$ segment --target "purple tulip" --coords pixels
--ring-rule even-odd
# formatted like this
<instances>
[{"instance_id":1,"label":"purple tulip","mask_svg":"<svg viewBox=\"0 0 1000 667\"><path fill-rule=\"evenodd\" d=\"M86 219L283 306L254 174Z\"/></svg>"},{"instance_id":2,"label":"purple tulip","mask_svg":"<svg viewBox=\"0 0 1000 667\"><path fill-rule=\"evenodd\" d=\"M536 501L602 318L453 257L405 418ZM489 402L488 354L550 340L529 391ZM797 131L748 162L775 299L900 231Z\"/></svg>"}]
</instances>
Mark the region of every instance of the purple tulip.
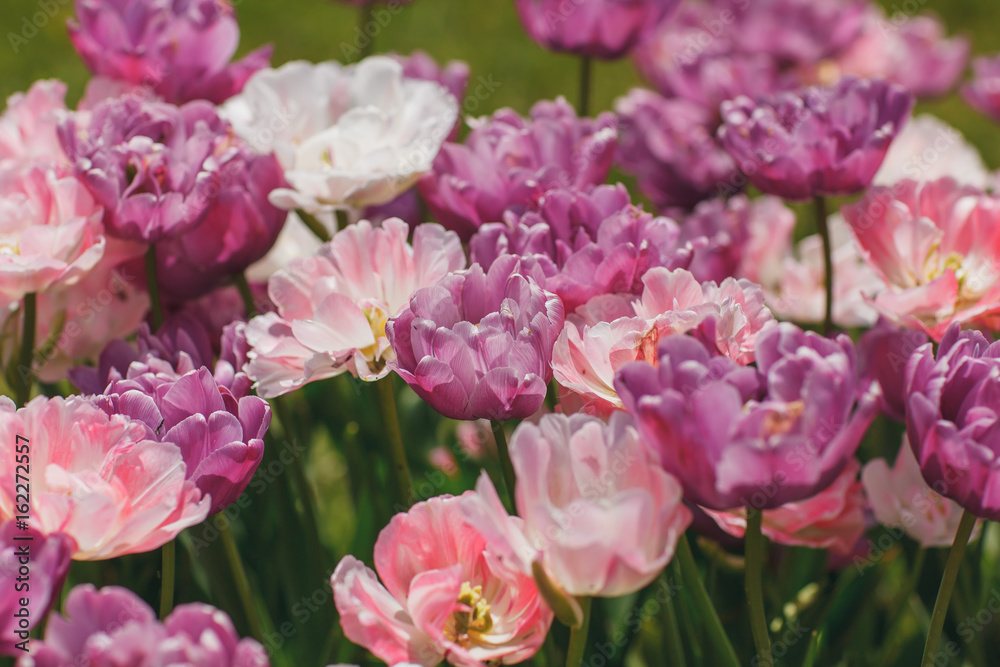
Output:
<instances>
[{"instance_id":1,"label":"purple tulip","mask_svg":"<svg viewBox=\"0 0 1000 667\"><path fill-rule=\"evenodd\" d=\"M925 481L938 493L953 500L976 516L1000 521L1000 486L996 463L1000 447L997 411L1000 404L1000 342L991 343L978 331L960 332L959 325L954 323L946 332L935 356L932 344L928 343L916 350L907 363L905 385L907 434Z\"/></svg>"},{"instance_id":2,"label":"purple tulip","mask_svg":"<svg viewBox=\"0 0 1000 667\"><path fill-rule=\"evenodd\" d=\"M108 234L129 240L153 243L188 232L201 223L212 204L221 194L244 189L243 178L255 156L249 149L233 137L229 124L219 118L214 107L206 102L192 102L180 107L164 103L140 101L132 96L102 102L90 115L89 123L79 127L76 120L67 120L59 129L61 142L78 175L105 209L104 221Z\"/></svg>"},{"instance_id":3,"label":"purple tulip","mask_svg":"<svg viewBox=\"0 0 1000 667\"><path fill-rule=\"evenodd\" d=\"M905 420L907 396L905 385L907 363L914 351L929 342L927 334L919 330L898 327L883 319L879 319L875 327L863 334L857 342L858 365L861 376L878 382L881 388L880 406L883 413L893 419L901 422Z\"/></svg>"},{"instance_id":4,"label":"purple tulip","mask_svg":"<svg viewBox=\"0 0 1000 667\"><path fill-rule=\"evenodd\" d=\"M642 192L660 208L678 207L690 210L698 203L730 188L738 173L735 163L715 139L716 118L715 112L683 99L669 99L649 90L637 88L616 102L615 107L621 125L617 159L622 170L635 176Z\"/></svg>"},{"instance_id":5,"label":"purple tulip","mask_svg":"<svg viewBox=\"0 0 1000 667\"><path fill-rule=\"evenodd\" d=\"M647 32L661 22L680 4L679 0L572 0L516 0L517 9L524 28L533 40L549 50L611 60L625 56Z\"/></svg>"},{"instance_id":6,"label":"purple tulip","mask_svg":"<svg viewBox=\"0 0 1000 667\"><path fill-rule=\"evenodd\" d=\"M464 144L446 143L436 157L433 169L420 180L419 188L435 219L467 240L483 223L500 221L508 210L520 214L532 208L543 193L554 188L584 188L605 182L612 163L617 139L614 116L607 112L594 119L578 118L572 107L561 97L555 102L542 101L535 104L528 120L523 118L510 109L501 109L488 119L477 121Z\"/></svg>"},{"instance_id":7,"label":"purple tulip","mask_svg":"<svg viewBox=\"0 0 1000 667\"><path fill-rule=\"evenodd\" d=\"M64 608L65 616L56 614L49 621L42 641L33 640L32 658L34 667L61 667L78 664L105 667L121 665L188 665L192 667L266 667L270 662L263 647L251 638L240 639L228 615L210 605L199 603L179 605L161 624L152 609L136 594L125 588L108 586L98 590L91 584L81 584L69 592Z\"/></svg>"},{"instance_id":8,"label":"purple tulip","mask_svg":"<svg viewBox=\"0 0 1000 667\"><path fill-rule=\"evenodd\" d=\"M264 445L263 438L270 424L270 406L262 398L248 395L251 382L242 370L246 360L246 340L239 337L238 324L226 330L222 357L212 373L209 369L213 356L208 334L200 323L189 318L173 318L165 323L156 336L151 336L145 324L140 327L138 353L122 341L114 342L101 354L99 369L74 369L69 375L82 390L95 392L97 404L109 414L123 414L146 425L149 439L178 445L187 467L186 477L195 482L203 494L211 494L211 514L220 511L237 500L249 483L261 460Z\"/></svg>"},{"instance_id":9,"label":"purple tulip","mask_svg":"<svg viewBox=\"0 0 1000 667\"><path fill-rule=\"evenodd\" d=\"M170 237L156 245L157 274L161 297L171 302L186 301L205 295L233 276L241 273L252 264L264 257L274 244L289 214L268 201L268 194L277 187L287 187L281 167L273 155L253 155L249 153L228 163L234 171L224 173L219 195L210 206L201 222L187 233Z\"/></svg>"},{"instance_id":10,"label":"purple tulip","mask_svg":"<svg viewBox=\"0 0 1000 667\"><path fill-rule=\"evenodd\" d=\"M629 195L623 184L599 186L588 193L571 190L551 190L540 198L537 209L518 217L508 214L506 223L488 223L469 242L471 260L488 270L501 255L512 254L536 260L545 277L543 287L561 297L567 311L571 311L598 294L629 293L640 294L643 288L642 277L651 267L683 268L691 258L689 249L678 244L679 226L669 218L652 216L631 204Z\"/></svg>"},{"instance_id":11,"label":"purple tulip","mask_svg":"<svg viewBox=\"0 0 1000 667\"><path fill-rule=\"evenodd\" d=\"M792 93L783 93L757 104L745 96L722 104L723 124L719 131L720 141L753 185L764 192L792 200L806 200L818 195L846 195L858 193L869 185L882 162L891 142L908 117L914 102L913 97L904 89L894 84L846 77L830 88L811 87Z\"/></svg>"},{"instance_id":12,"label":"purple tulip","mask_svg":"<svg viewBox=\"0 0 1000 667\"><path fill-rule=\"evenodd\" d=\"M229 63L239 43L239 30L230 0L178 0L155 2L148 0L75 0L76 20L69 21L69 33L74 46L88 68L97 76L149 89L165 101L178 104L199 99L218 104L239 92L251 74L269 65L272 46L262 47L235 63Z\"/></svg>"},{"instance_id":13,"label":"purple tulip","mask_svg":"<svg viewBox=\"0 0 1000 667\"><path fill-rule=\"evenodd\" d=\"M44 618L53 602L58 599L71 563L71 559L76 547L72 538L59 533L46 536L34 528L24 530L16 527L16 522L12 519L0 526L0 655L14 656L22 653L16 646L28 639L28 632ZM28 578L21 577L20 587L17 580L25 564L19 557L19 551L26 547L29 553L27 565L31 573ZM20 604L23 597L29 603L24 607ZM27 615L14 615L26 608ZM25 628L18 623L23 619L28 624Z\"/></svg>"},{"instance_id":14,"label":"purple tulip","mask_svg":"<svg viewBox=\"0 0 1000 667\"><path fill-rule=\"evenodd\" d=\"M755 344L757 368L741 366L728 358L713 356L699 340L685 336L669 336L660 343L658 368L645 362L631 362L620 369L614 385L649 447L655 452L664 468L681 479L687 500L714 510L748 507L769 509L811 497L831 483L854 453L877 410L877 388L859 392L852 343L843 335L832 341L784 322L760 333Z\"/></svg>"},{"instance_id":15,"label":"purple tulip","mask_svg":"<svg viewBox=\"0 0 1000 667\"><path fill-rule=\"evenodd\" d=\"M978 111L996 121L1000 123L1000 53L992 56L976 58L972 60L973 74L973 80L961 88L961 93L965 100Z\"/></svg>"},{"instance_id":16,"label":"purple tulip","mask_svg":"<svg viewBox=\"0 0 1000 667\"><path fill-rule=\"evenodd\" d=\"M500 421L530 416L541 408L552 373L550 365L553 345L563 326L565 309L558 297L538 286L538 273L532 275L517 257L507 255L495 261L487 273L477 264L466 270L450 274L436 285L420 289L412 296L408 307L386 324L386 333L398 360L391 366L419 396L446 417L466 420L484 418Z\"/></svg>"},{"instance_id":17,"label":"purple tulip","mask_svg":"<svg viewBox=\"0 0 1000 667\"><path fill-rule=\"evenodd\" d=\"M748 5L745 12L739 12L730 34L739 52L767 54L782 66L791 68L820 61L836 54L849 45L859 36L863 28L869 4L864 0L828 0L821 2L809 0L740 0L737 4ZM733 4L731 0L714 0L711 4L716 9Z\"/></svg>"}]
</instances>

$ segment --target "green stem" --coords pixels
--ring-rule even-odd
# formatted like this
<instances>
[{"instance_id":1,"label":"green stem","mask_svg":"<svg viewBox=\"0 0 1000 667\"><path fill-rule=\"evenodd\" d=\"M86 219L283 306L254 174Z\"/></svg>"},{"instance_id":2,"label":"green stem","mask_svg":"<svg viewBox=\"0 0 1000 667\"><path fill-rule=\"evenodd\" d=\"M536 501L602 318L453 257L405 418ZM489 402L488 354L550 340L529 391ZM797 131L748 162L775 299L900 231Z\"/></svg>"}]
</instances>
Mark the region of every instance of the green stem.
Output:
<instances>
[{"instance_id":1,"label":"green stem","mask_svg":"<svg viewBox=\"0 0 1000 667\"><path fill-rule=\"evenodd\" d=\"M145 268L147 283L147 288L151 302L151 313L154 333L161 327L164 321L164 312L159 291L159 287L157 277L155 245L150 245L145 256Z\"/></svg>"},{"instance_id":2,"label":"green stem","mask_svg":"<svg viewBox=\"0 0 1000 667\"><path fill-rule=\"evenodd\" d=\"M829 227L826 202L823 196L817 195L814 199L814 206L817 228L822 241L824 269L825 307L823 325L823 333L828 336L833 330L833 309L834 295L833 291L834 271L832 256L832 244Z\"/></svg>"},{"instance_id":3,"label":"green stem","mask_svg":"<svg viewBox=\"0 0 1000 667\"><path fill-rule=\"evenodd\" d=\"M330 241L332 237L330 233L324 225L314 216L302 209L296 209L295 213L315 236L321 241L325 243Z\"/></svg>"},{"instance_id":4,"label":"green stem","mask_svg":"<svg viewBox=\"0 0 1000 667\"><path fill-rule=\"evenodd\" d=\"M759 664L765 667L772 667L774 663L764 606L762 581L764 552L764 540L761 528L763 515L761 510L750 507L747 511L747 526L745 536L745 553L746 569L745 588L750 610L751 625Z\"/></svg>"},{"instance_id":5,"label":"green stem","mask_svg":"<svg viewBox=\"0 0 1000 667\"><path fill-rule=\"evenodd\" d=\"M685 533L678 542L675 558L679 558L679 562L684 584L689 590L699 616L707 626L711 646L716 654L722 660L718 664L724 667L740 667L740 663L719 618L716 610L706 591L697 568L691 549L690 544Z\"/></svg>"},{"instance_id":6,"label":"green stem","mask_svg":"<svg viewBox=\"0 0 1000 667\"><path fill-rule=\"evenodd\" d=\"M921 664L925 667L931 667L936 664L935 659L944 625L950 600L969 539L976 520L975 516L966 509L962 516L945 568L932 615Z\"/></svg>"},{"instance_id":7,"label":"green stem","mask_svg":"<svg viewBox=\"0 0 1000 667\"><path fill-rule=\"evenodd\" d=\"M515 501L516 474L513 467L509 452L507 437L502 423L497 421L492 421L492 429L497 444L503 479L507 490L507 496L509 500L509 510L513 510L515 506Z\"/></svg>"},{"instance_id":8,"label":"green stem","mask_svg":"<svg viewBox=\"0 0 1000 667\"><path fill-rule=\"evenodd\" d=\"M895 661L895 657L901 640L903 627L901 622L905 614L908 600L918 584L927 552L925 548L920 548L915 556L910 575L902 591L895 602L887 625L888 633L883 645L879 662L883 664L891 664Z\"/></svg>"},{"instance_id":9,"label":"green stem","mask_svg":"<svg viewBox=\"0 0 1000 667\"><path fill-rule=\"evenodd\" d=\"M244 273L239 273L234 278L234 283L237 288L242 299L248 320L257 314L256 303L246 277Z\"/></svg>"},{"instance_id":10,"label":"green stem","mask_svg":"<svg viewBox=\"0 0 1000 667\"><path fill-rule=\"evenodd\" d=\"M336 223L338 232L348 227L350 223L347 209L337 209L335 213Z\"/></svg>"},{"instance_id":11,"label":"green stem","mask_svg":"<svg viewBox=\"0 0 1000 667\"><path fill-rule=\"evenodd\" d=\"M302 518L305 524L311 532L310 537L315 540L314 546L321 549L320 544L318 515L312 490L305 469L307 455L305 451L300 455L294 456L291 466L302 507ZM294 443L301 441L304 448L309 444L301 438L297 430L293 425L293 419L288 407L285 395L274 399L273 404L286 438Z\"/></svg>"},{"instance_id":12,"label":"green stem","mask_svg":"<svg viewBox=\"0 0 1000 667\"><path fill-rule=\"evenodd\" d=\"M589 628L592 604L592 599L589 597L579 597L578 601L583 612L583 618L579 628L571 628L571 632L567 650L566 667L580 667L583 661L585 653Z\"/></svg>"},{"instance_id":13,"label":"green stem","mask_svg":"<svg viewBox=\"0 0 1000 667\"><path fill-rule=\"evenodd\" d=\"M665 629L667 645L667 655L669 656L672 667L686 667L686 661L682 636L680 632L677 614L674 600L674 596L670 593L664 605L666 618L665 619Z\"/></svg>"},{"instance_id":14,"label":"green stem","mask_svg":"<svg viewBox=\"0 0 1000 667\"><path fill-rule=\"evenodd\" d=\"M23 302L23 312L21 344L17 367L14 376L16 392L17 405L24 406L29 399L34 380L32 366L37 324L36 294L31 293L25 295Z\"/></svg>"},{"instance_id":15,"label":"green stem","mask_svg":"<svg viewBox=\"0 0 1000 667\"><path fill-rule=\"evenodd\" d=\"M399 499L403 508L409 508L415 498L415 494L413 490L412 478L407 459L399 422L394 388L392 382L392 374L376 382L378 390L389 447L391 465Z\"/></svg>"},{"instance_id":16,"label":"green stem","mask_svg":"<svg viewBox=\"0 0 1000 667\"><path fill-rule=\"evenodd\" d=\"M173 539L162 546L162 563L161 596L159 615L161 620L165 619L173 609L174 601L175 570L176 558L176 545Z\"/></svg>"},{"instance_id":17,"label":"green stem","mask_svg":"<svg viewBox=\"0 0 1000 667\"><path fill-rule=\"evenodd\" d=\"M220 530L224 548L233 574L236 587L254 638L263 644L267 641L264 629L264 623L261 618L258 607L253 598L247 574L227 521Z\"/></svg>"},{"instance_id":18,"label":"green stem","mask_svg":"<svg viewBox=\"0 0 1000 667\"><path fill-rule=\"evenodd\" d=\"M579 115L582 117L588 116L589 112L591 92L592 74L592 58L588 56L582 56L580 64L580 82Z\"/></svg>"}]
</instances>

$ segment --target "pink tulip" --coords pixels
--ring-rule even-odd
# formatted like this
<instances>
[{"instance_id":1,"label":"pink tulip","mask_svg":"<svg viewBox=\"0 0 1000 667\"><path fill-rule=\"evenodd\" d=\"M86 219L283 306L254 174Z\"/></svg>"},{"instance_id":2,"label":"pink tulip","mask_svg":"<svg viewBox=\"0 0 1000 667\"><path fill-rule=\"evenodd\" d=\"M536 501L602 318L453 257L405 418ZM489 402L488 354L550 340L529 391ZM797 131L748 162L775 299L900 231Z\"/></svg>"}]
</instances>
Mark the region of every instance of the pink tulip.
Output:
<instances>
[{"instance_id":1,"label":"pink tulip","mask_svg":"<svg viewBox=\"0 0 1000 667\"><path fill-rule=\"evenodd\" d=\"M468 494L461 502L466 518L484 534L497 554L529 573L534 562L541 562L549 579L571 596L617 597L640 590L654 579L672 558L677 540L691 522L691 513L682 503L681 484L651 460L626 414L618 412L607 423L587 415L544 415L537 426L527 421L516 429L510 443L510 456L517 474L516 503L520 519L508 515L487 475L480 476L476 494Z\"/></svg>"},{"instance_id":2,"label":"pink tulip","mask_svg":"<svg viewBox=\"0 0 1000 667\"><path fill-rule=\"evenodd\" d=\"M42 80L34 83L26 93L18 93L7 99L7 108L0 117L0 170L15 169L31 164L38 164L68 168L69 161L60 144L57 134L57 126L70 114L65 105L66 84L57 80Z\"/></svg>"},{"instance_id":3,"label":"pink tulip","mask_svg":"<svg viewBox=\"0 0 1000 667\"><path fill-rule=\"evenodd\" d=\"M924 329L934 340L940 340L950 325L954 322L995 328L1000 312L1000 198L985 194L974 188L960 185L950 177L931 182L901 181L890 188L874 187L859 202L844 207L843 212L865 259L885 281L888 287L874 297L874 306L889 319L906 327Z\"/></svg>"},{"instance_id":4,"label":"pink tulip","mask_svg":"<svg viewBox=\"0 0 1000 667\"><path fill-rule=\"evenodd\" d=\"M38 396L18 411L9 399L0 397L0 440L5 448L13 448L18 435L29 440L31 457L32 481L29 524L46 534L62 533L76 540L75 560L101 560L154 549L173 539L183 529L203 521L209 509L211 499L202 497L193 481L185 481L185 467L181 451L176 445L145 440L146 427L120 416L110 417L83 397L53 398ZM20 513L15 510L15 457L8 449L0 461L0 521Z\"/></svg>"},{"instance_id":5,"label":"pink tulip","mask_svg":"<svg viewBox=\"0 0 1000 667\"><path fill-rule=\"evenodd\" d=\"M803 501L788 503L780 507L763 511L762 530L763 534L778 544L809 547L816 549L828 549L836 556L849 556L865 530L864 512L865 500L861 483L857 481L860 464L853 458L835 480L825 489ZM725 532L736 537L743 537L746 529L746 509L717 512L705 510Z\"/></svg>"},{"instance_id":6,"label":"pink tulip","mask_svg":"<svg viewBox=\"0 0 1000 667\"><path fill-rule=\"evenodd\" d=\"M386 363L396 359L385 333L385 323L408 305L410 297L419 289L433 285L450 272L465 268L466 261L458 236L433 223L417 226L412 246L407 242L409 228L402 220L390 219L377 229L365 220L340 232L314 256L297 260L271 277L268 291L279 311L254 318L248 325L245 333L250 346L248 371L262 397L272 397L287 393L307 383L347 372L371 382L389 373Z\"/></svg>"},{"instance_id":7,"label":"pink tulip","mask_svg":"<svg viewBox=\"0 0 1000 667\"><path fill-rule=\"evenodd\" d=\"M962 507L955 502L940 495L925 481L906 435L891 470L885 459L875 459L867 463L861 473L862 484L876 519L880 524L901 529L924 547L944 547L952 545L963 512Z\"/></svg>"},{"instance_id":8,"label":"pink tulip","mask_svg":"<svg viewBox=\"0 0 1000 667\"><path fill-rule=\"evenodd\" d=\"M552 613L544 604L531 577L510 567L490 546L484 534L464 521L460 507L474 492L468 492L461 497L443 496L415 504L407 513L397 514L380 534L374 549L375 573L352 556L346 556L337 566L331 581L344 635L387 663L412 662L425 667L433 667L444 660L459 667L483 667L487 664L515 664L529 659L540 649L552 620Z\"/></svg>"},{"instance_id":9,"label":"pink tulip","mask_svg":"<svg viewBox=\"0 0 1000 667\"><path fill-rule=\"evenodd\" d=\"M106 244L101 223L103 211L82 183L73 176L60 177L55 170L33 167L23 171L0 172L0 303L12 303L31 293L42 292L57 286L74 284L94 268L104 253Z\"/></svg>"}]
</instances>

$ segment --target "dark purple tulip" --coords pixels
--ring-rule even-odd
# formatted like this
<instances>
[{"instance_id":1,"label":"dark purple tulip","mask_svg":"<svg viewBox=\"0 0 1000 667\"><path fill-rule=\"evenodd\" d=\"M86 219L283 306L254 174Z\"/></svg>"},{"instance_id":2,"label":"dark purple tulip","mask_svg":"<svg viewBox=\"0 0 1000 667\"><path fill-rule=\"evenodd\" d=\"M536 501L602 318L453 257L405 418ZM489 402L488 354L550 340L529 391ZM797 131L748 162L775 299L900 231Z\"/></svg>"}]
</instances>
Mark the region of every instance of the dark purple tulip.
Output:
<instances>
[{"instance_id":1,"label":"dark purple tulip","mask_svg":"<svg viewBox=\"0 0 1000 667\"><path fill-rule=\"evenodd\" d=\"M738 171L734 162L715 138L716 112L683 99L669 99L649 90L637 88L616 102L615 110L618 115L620 136L616 161L624 171L635 176L642 191L660 209L675 207L690 209L703 200L732 189Z\"/></svg>"},{"instance_id":2,"label":"dark purple tulip","mask_svg":"<svg viewBox=\"0 0 1000 667\"><path fill-rule=\"evenodd\" d=\"M17 527L12 518L0 527L0 655L15 656L23 654L15 646L28 638L28 632L44 618L53 602L57 601L66 578L76 546L73 539L60 533L45 536L33 527L26 530ZM19 558L19 549L29 548L28 577L21 576L21 569L25 564ZM24 609L20 603L21 598L27 599L28 605ZM14 616L23 609L28 610L26 615ZM23 628L18 622L23 619L28 626ZM36 640L32 639L27 645L33 645Z\"/></svg>"},{"instance_id":3,"label":"dark purple tulip","mask_svg":"<svg viewBox=\"0 0 1000 667\"><path fill-rule=\"evenodd\" d=\"M549 50L599 58L608 60L620 58L628 53L648 31L666 18L680 4L679 0L515 0L520 19L529 36L536 42Z\"/></svg>"},{"instance_id":4,"label":"dark purple tulip","mask_svg":"<svg viewBox=\"0 0 1000 667\"><path fill-rule=\"evenodd\" d=\"M690 249L678 244L679 227L672 219L652 216L631 204L629 195L623 184L599 186L588 193L571 190L553 190L540 197L538 209L518 217L508 214L507 222L485 224L469 242L470 258L488 270L501 255L511 254L529 258L537 262L545 277L543 287L561 297L567 311L571 311L599 294L624 293L640 294L643 288L642 277L651 267L683 268L690 258Z\"/></svg>"},{"instance_id":5,"label":"dark purple tulip","mask_svg":"<svg viewBox=\"0 0 1000 667\"><path fill-rule=\"evenodd\" d=\"M273 155L253 155L249 152L240 159L229 162L233 171L224 174L218 197L211 204L201 222L188 232L170 237L156 245L157 274L161 296L171 302L186 301L205 295L233 276L242 273L246 268L266 255L274 244L289 213L272 205L267 197L274 188L286 187L282 169Z\"/></svg>"},{"instance_id":6,"label":"dark purple tulip","mask_svg":"<svg viewBox=\"0 0 1000 667\"><path fill-rule=\"evenodd\" d=\"M230 0L175 0L154 2L149 0L75 0L76 18L69 21L70 38L87 67L96 75L150 90L165 101L178 104L200 99L218 104L239 92L251 74L269 65L272 47L268 46L258 49L237 62L230 63L239 43L239 30Z\"/></svg>"},{"instance_id":7,"label":"dark purple tulip","mask_svg":"<svg viewBox=\"0 0 1000 667\"><path fill-rule=\"evenodd\" d=\"M906 90L894 84L846 77L830 88L811 87L792 93L782 93L758 103L744 96L722 104L723 124L719 131L720 141L753 185L764 192L792 200L807 200L819 195L846 195L858 193L869 185L882 162L891 142L909 116L914 100Z\"/></svg>"},{"instance_id":8,"label":"dark purple tulip","mask_svg":"<svg viewBox=\"0 0 1000 667\"><path fill-rule=\"evenodd\" d=\"M604 113L594 119L578 118L572 107L561 97L554 102L542 101L534 105L528 120L509 109L500 109L489 118L477 122L464 144L446 143L435 158L433 169L420 180L419 188L435 220L467 240L485 222L500 222L507 210L520 214L532 208L543 193L554 188L584 189L604 182L612 165L617 137L614 114Z\"/></svg>"},{"instance_id":9,"label":"dark purple tulip","mask_svg":"<svg viewBox=\"0 0 1000 667\"><path fill-rule=\"evenodd\" d=\"M192 102L180 107L164 103L146 102L127 96L102 102L94 109L86 126L78 126L76 120L69 120L59 128L60 140L76 171L105 210L104 222L108 234L129 240L152 243L187 232L201 223L212 204L223 191L243 189L242 178L254 156L250 150L234 138L228 123L220 119L212 105L206 102Z\"/></svg>"},{"instance_id":10,"label":"dark purple tulip","mask_svg":"<svg viewBox=\"0 0 1000 667\"><path fill-rule=\"evenodd\" d=\"M136 594L125 588L110 586L97 590L90 584L80 584L69 592L62 615L52 615L42 641L34 640L31 660L34 667L64 667L68 665L88 665L96 667L109 667L123 665L185 665L191 667L268 667L268 654L257 641L249 638L240 639L228 615L206 603L179 604L161 624L151 608Z\"/></svg>"},{"instance_id":11,"label":"dark purple tulip","mask_svg":"<svg viewBox=\"0 0 1000 667\"><path fill-rule=\"evenodd\" d=\"M1000 343L991 343L978 331L960 331L958 324L953 324L940 341L936 356L931 343L920 347L911 357L906 368L905 390L907 398L906 424L910 443L925 480L936 492L955 501L965 509L982 518L1000 521L1000 476L997 469L997 458L1000 453L1000 421L997 416L1000 403Z\"/></svg>"},{"instance_id":12,"label":"dark purple tulip","mask_svg":"<svg viewBox=\"0 0 1000 667\"><path fill-rule=\"evenodd\" d=\"M645 362L631 362L620 369L614 385L649 446L666 470L678 476L684 486L686 500L716 510L749 506L766 510L813 496L831 483L854 453L877 410L877 390L865 391L860 399L852 343L845 335L833 341L784 322L760 333L755 344L757 368L742 366L728 358L713 356L699 340L685 336L669 336L660 343L658 368Z\"/></svg>"},{"instance_id":13,"label":"dark purple tulip","mask_svg":"<svg viewBox=\"0 0 1000 667\"><path fill-rule=\"evenodd\" d=\"M862 31L869 4L864 0L827 0L823 2L812 0L736 0L714 0L711 4L716 11L726 6L743 5L747 11L738 12L731 33L737 52L767 54L782 66L791 67L817 62L836 54L853 42Z\"/></svg>"},{"instance_id":14,"label":"dark purple tulip","mask_svg":"<svg viewBox=\"0 0 1000 667\"><path fill-rule=\"evenodd\" d=\"M858 365L861 376L878 382L881 388L880 405L883 413L895 420L902 422L905 418L907 395L905 389L905 381L907 364L913 352L930 341L927 334L920 330L901 328L881 318L876 325L860 337L857 344Z\"/></svg>"},{"instance_id":15,"label":"dark purple tulip","mask_svg":"<svg viewBox=\"0 0 1000 667\"><path fill-rule=\"evenodd\" d=\"M466 420L483 418L500 421L531 416L542 406L552 372L550 365L553 345L564 324L564 308L558 297L542 289L534 276L529 276L518 257L507 255L495 261L487 273L477 264L466 270L448 275L437 285L420 289L411 297L409 306L386 324L386 333L397 358L392 367L420 397L446 417Z\"/></svg>"},{"instance_id":16,"label":"dark purple tulip","mask_svg":"<svg viewBox=\"0 0 1000 667\"><path fill-rule=\"evenodd\" d=\"M992 56L976 58L972 60L973 74L973 80L965 85L961 91L964 98L972 107L995 121L1000 123L1000 53Z\"/></svg>"}]
</instances>

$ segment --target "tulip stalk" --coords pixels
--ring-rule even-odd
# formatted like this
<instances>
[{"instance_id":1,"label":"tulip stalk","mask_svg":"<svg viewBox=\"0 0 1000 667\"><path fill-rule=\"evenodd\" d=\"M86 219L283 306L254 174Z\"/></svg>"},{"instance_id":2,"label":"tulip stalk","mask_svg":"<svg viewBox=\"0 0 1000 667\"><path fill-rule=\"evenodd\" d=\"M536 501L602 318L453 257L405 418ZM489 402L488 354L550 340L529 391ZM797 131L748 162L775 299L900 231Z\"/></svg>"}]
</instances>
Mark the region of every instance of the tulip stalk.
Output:
<instances>
[{"instance_id":1,"label":"tulip stalk","mask_svg":"<svg viewBox=\"0 0 1000 667\"><path fill-rule=\"evenodd\" d=\"M817 195L814 199L814 208L817 228L822 242L824 270L825 306L823 325L823 335L829 335L833 330L833 303L834 295L833 291L834 271L832 256L832 244L828 222L827 206L825 199L822 195Z\"/></svg>"},{"instance_id":2,"label":"tulip stalk","mask_svg":"<svg viewBox=\"0 0 1000 667\"><path fill-rule=\"evenodd\" d=\"M227 521L220 529L220 533L240 600L244 608L253 636L262 643L266 643L266 635L264 629L264 623L259 612L259 608L252 597L249 580L244 566Z\"/></svg>"},{"instance_id":3,"label":"tulip stalk","mask_svg":"<svg viewBox=\"0 0 1000 667\"><path fill-rule=\"evenodd\" d=\"M965 510L960 521L947 561L933 611L921 663L922 667L931 667L936 664L935 659L950 601L957 579L959 570L977 517L969 511Z\"/></svg>"},{"instance_id":4,"label":"tulip stalk","mask_svg":"<svg viewBox=\"0 0 1000 667\"><path fill-rule=\"evenodd\" d=\"M176 559L176 545L174 540L171 540L162 546L161 598L160 602L159 615L160 620L164 619L171 613L174 603L175 569Z\"/></svg>"},{"instance_id":5,"label":"tulip stalk","mask_svg":"<svg viewBox=\"0 0 1000 667\"><path fill-rule=\"evenodd\" d=\"M579 626L571 628L571 632L567 652L566 667L581 667L585 655L592 605L592 598L587 596L577 598L582 612L582 620Z\"/></svg>"},{"instance_id":6,"label":"tulip stalk","mask_svg":"<svg viewBox=\"0 0 1000 667\"><path fill-rule=\"evenodd\" d=\"M413 489L412 477L407 460L405 448L402 437L396 404L395 392L392 383L392 374L376 382L378 390L389 447L390 460L396 487L403 508L409 508L415 496Z\"/></svg>"},{"instance_id":7,"label":"tulip stalk","mask_svg":"<svg viewBox=\"0 0 1000 667\"><path fill-rule=\"evenodd\" d=\"M11 377L14 383L16 403L23 407L30 398L33 381L32 363L35 342L37 321L36 294L30 293L25 295L23 302L23 314L21 343L17 365Z\"/></svg>"},{"instance_id":8,"label":"tulip stalk","mask_svg":"<svg viewBox=\"0 0 1000 667\"><path fill-rule=\"evenodd\" d=\"M239 293L245 309L248 320L257 314L256 303L247 279L244 273L239 273L234 278L234 283Z\"/></svg>"},{"instance_id":9,"label":"tulip stalk","mask_svg":"<svg viewBox=\"0 0 1000 667\"><path fill-rule=\"evenodd\" d=\"M706 625L712 649L720 660L719 664L725 667L740 667L740 663L719 618L716 610L705 588L695 562L687 536L683 534L678 541L675 558L678 558L684 584L691 592L692 599L699 616Z\"/></svg>"},{"instance_id":10,"label":"tulip stalk","mask_svg":"<svg viewBox=\"0 0 1000 667\"><path fill-rule=\"evenodd\" d=\"M745 536L745 548L746 574L745 585L747 598L750 606L750 615L752 631L760 666L773 667L773 658L765 613L763 597L762 577L764 553L764 540L761 528L763 516L761 509L751 507L747 508L747 526Z\"/></svg>"},{"instance_id":11,"label":"tulip stalk","mask_svg":"<svg viewBox=\"0 0 1000 667\"><path fill-rule=\"evenodd\" d=\"M593 61L590 56L581 56L580 63L579 116L584 117L588 116L590 104L592 71Z\"/></svg>"},{"instance_id":12,"label":"tulip stalk","mask_svg":"<svg viewBox=\"0 0 1000 667\"><path fill-rule=\"evenodd\" d=\"M497 445L504 483L507 488L507 494L509 501L509 505L508 509L513 510L515 493L516 476L510 456L506 434L502 423L497 421L492 421L492 430L494 434Z\"/></svg>"},{"instance_id":13,"label":"tulip stalk","mask_svg":"<svg viewBox=\"0 0 1000 667\"><path fill-rule=\"evenodd\" d=\"M323 243L329 242L332 238L331 234L326 228L316 217L302 209L296 209L295 213L311 232Z\"/></svg>"},{"instance_id":14,"label":"tulip stalk","mask_svg":"<svg viewBox=\"0 0 1000 667\"><path fill-rule=\"evenodd\" d=\"M154 333L161 327L164 321L164 312L160 296L156 265L155 245L150 245L145 256L145 269L147 284L147 289L150 297L151 307L152 329Z\"/></svg>"}]
</instances>

